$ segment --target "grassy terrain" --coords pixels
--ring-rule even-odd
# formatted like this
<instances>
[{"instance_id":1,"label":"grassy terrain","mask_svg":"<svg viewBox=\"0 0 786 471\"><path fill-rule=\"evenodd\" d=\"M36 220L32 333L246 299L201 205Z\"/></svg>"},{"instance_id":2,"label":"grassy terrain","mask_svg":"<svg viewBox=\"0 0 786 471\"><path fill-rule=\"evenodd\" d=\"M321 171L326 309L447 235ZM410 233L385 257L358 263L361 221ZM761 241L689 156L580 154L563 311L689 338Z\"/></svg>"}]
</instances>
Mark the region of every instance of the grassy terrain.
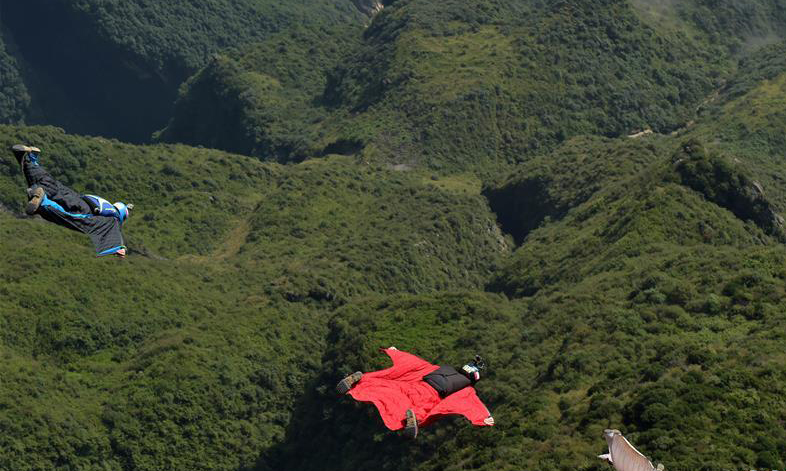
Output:
<instances>
[{"instance_id":1,"label":"grassy terrain","mask_svg":"<svg viewBox=\"0 0 786 471\"><path fill-rule=\"evenodd\" d=\"M509 250L477 186L473 192L440 187L419 172L400 172L382 167L358 168L352 160L341 156L285 167L223 152L168 145L143 147L66 135L56 128L3 127L2 134L8 142L41 142L43 164L69 185L137 203L125 230L132 256L125 262L93 257L87 238L36 219L18 218L25 184L11 155L0 168L1 271L7 275L0 299L0 346L6 359L0 391L0 420L5 424L0 469L168 469L199 466L231 470L254 465L262 451L283 440L293 407L306 382L317 373L330 311L358 296L389 292L428 293L443 289L480 288L499 259Z\"/></svg>"},{"instance_id":2,"label":"grassy terrain","mask_svg":"<svg viewBox=\"0 0 786 471\"><path fill-rule=\"evenodd\" d=\"M317 62L319 74L310 84L324 86L321 96L313 86L290 85L269 79L281 76L269 44L252 46L236 59L224 59L198 73L180 99L182 112L177 114L161 137L206 145L237 146L264 159L299 160L305 155L337 151L360 155L367 160L428 167L443 172L489 169L514 163L548 150L574 135L597 134L613 137L648 128L661 132L676 130L692 119L695 107L735 69L735 55L754 34L777 36L783 22L779 16L764 20L775 7L748 2L741 6L727 6L722 15L713 15L729 21L700 22L706 6L699 1L681 6L664 6L657 15L672 19L665 23L626 1L600 0L573 5L476 1L448 2L437 7L427 1L397 1L378 14L345 61ZM192 103L228 103L218 126L210 113L192 113ZM298 100L281 99L296 90L309 91ZM299 70L299 60L289 60L292 70ZM261 61L248 60L252 56L272 58ZM293 49L287 44L284 55L292 55ZM260 98L249 97L254 89Z\"/></svg>"},{"instance_id":3,"label":"grassy terrain","mask_svg":"<svg viewBox=\"0 0 786 471\"><path fill-rule=\"evenodd\" d=\"M243 470L604 470L602 429L618 428L645 454L670 469L782 469L786 464L784 334L786 311L784 141L786 78L783 42L752 50L782 34L782 8L772 0L736 0L651 3L604 0L581 2L391 0L364 30L352 2L240 2L228 13L226 1L166 4L58 0L48 4L68 26L85 25L84 36L63 36L63 48L82 38L124 63L94 61L114 70L158 71L137 76L157 82L175 69L203 67L182 87L172 120L156 111L162 144L137 145L50 128L0 125L0 146L24 142L43 147L42 164L73 188L136 204L124 230L131 253L126 261L95 257L87 237L22 214L25 183L10 152L0 160L0 464L0 470ZM381 348L392 345L436 363L458 366L480 353L490 364L476 390L496 419L495 427L473 428L460 418L448 418L423 430L416 442L386 430L373 407L335 396L334 385L347 373L387 367ZM0 1L3 23L29 6ZM27 58L18 68L41 72L39 85L47 83L47 72ZM656 132L636 138L624 135L647 126ZM49 116L31 97L31 113ZM226 150L165 143L180 140ZM161 20L183 16L170 31ZM288 28L305 17L314 27Z\"/></svg>"},{"instance_id":4,"label":"grassy terrain","mask_svg":"<svg viewBox=\"0 0 786 471\"><path fill-rule=\"evenodd\" d=\"M44 152L55 172L80 187L96 177L92 161L113 159L100 192L120 191L120 180L141 197L157 182L189 189L186 197L155 206L156 219L132 218L127 231L136 246L147 248L148 257L135 254L125 263L90 257L85 237L3 211L4 272L13 274L3 292L3 350L8 361L1 420L8 424L3 465L14 468L188 469L206 464L217 469L339 469L376 466L386 469L604 469L594 456L603 450L602 428L620 428L655 461L698 469L782 466L785 437L778 429L783 383L781 350L786 253L775 234L737 210L746 200L752 165L736 164L730 147L691 140L716 122L708 119L680 135L613 139L597 137L575 138L482 191L511 199L503 205L490 196L491 208L540 207L545 217L514 237L521 245L510 255L472 176L442 178L418 171L401 171L339 155L283 167L217 151L166 145L143 147L69 136L51 128L3 128L14 139L51 142ZM435 362L459 364L477 352L490 359L490 368L477 389L499 423L492 429L472 429L459 418L427 428L415 444L384 430L372 407L335 397L331 388L344 373L385 367L385 358L376 349L392 344ZM189 234L196 219L210 227L203 250L187 250L164 232ZM3 205L19 208L20 176L4 166ZM200 169L233 184L212 192L190 183ZM208 197L241 203L240 210L187 204ZM73 269L108 282L74 285ZM761 201L777 211L781 200L766 198ZM139 177L123 182L123 170Z\"/></svg>"},{"instance_id":5,"label":"grassy terrain","mask_svg":"<svg viewBox=\"0 0 786 471\"><path fill-rule=\"evenodd\" d=\"M664 29L670 29L709 43L719 51L727 50L735 54L747 54L762 46L784 39L783 27L786 15L781 4L776 0L694 0L685 2L667 1L654 3L641 0L630 1L645 19Z\"/></svg>"},{"instance_id":6,"label":"grassy terrain","mask_svg":"<svg viewBox=\"0 0 786 471\"><path fill-rule=\"evenodd\" d=\"M353 27L344 25L340 27L317 29L294 29L274 35L266 40L244 48L242 53L230 56L217 56L182 87L171 123L157 135L158 140L196 144L225 149L250 155L264 155L270 159L283 161L302 160L309 155L308 140L313 138L305 128L326 118L327 112L313 106L324 88L327 70L342 60L356 45L360 36L360 25Z\"/></svg>"},{"instance_id":7,"label":"grassy terrain","mask_svg":"<svg viewBox=\"0 0 786 471\"><path fill-rule=\"evenodd\" d=\"M163 2L144 0L121 2L97 0L33 0L24 2L0 1L0 20L4 32L16 46L12 56L22 67L4 59L4 74L20 74L30 98L17 86L10 98L21 102L30 101L30 108L21 107L12 120L0 114L3 123L17 122L23 117L27 123L59 125L73 133L110 136L133 142L149 142L153 132L164 127L171 116L179 85L201 67L208 64L213 54L263 40L274 34L291 28L318 29L324 27L358 27L368 19L348 0L283 2L268 0L217 1L213 0ZM31 18L36 18L34 31L29 27Z\"/></svg>"},{"instance_id":8,"label":"grassy terrain","mask_svg":"<svg viewBox=\"0 0 786 471\"><path fill-rule=\"evenodd\" d=\"M19 73L19 68L16 59L9 53L2 35L0 35L0 123L19 123L26 114L30 99L27 88L25 86ZM0 27L0 34L2 32L2 27Z\"/></svg>"}]
</instances>

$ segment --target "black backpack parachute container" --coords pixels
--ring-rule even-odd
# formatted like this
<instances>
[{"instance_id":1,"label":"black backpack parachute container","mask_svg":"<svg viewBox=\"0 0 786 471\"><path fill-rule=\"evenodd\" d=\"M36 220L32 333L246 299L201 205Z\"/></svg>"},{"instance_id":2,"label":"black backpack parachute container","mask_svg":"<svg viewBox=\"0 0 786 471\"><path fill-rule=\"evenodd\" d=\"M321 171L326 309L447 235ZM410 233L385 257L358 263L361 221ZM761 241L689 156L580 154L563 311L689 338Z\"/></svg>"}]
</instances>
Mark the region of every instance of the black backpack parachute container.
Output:
<instances>
[{"instance_id":1,"label":"black backpack parachute container","mask_svg":"<svg viewBox=\"0 0 786 471\"><path fill-rule=\"evenodd\" d=\"M479 372L485 368L486 362L477 354L474 360L470 362L459 371L451 366L445 365L423 377L423 380L436 390L440 396L443 398L468 386L473 385L478 381L480 377Z\"/></svg>"}]
</instances>

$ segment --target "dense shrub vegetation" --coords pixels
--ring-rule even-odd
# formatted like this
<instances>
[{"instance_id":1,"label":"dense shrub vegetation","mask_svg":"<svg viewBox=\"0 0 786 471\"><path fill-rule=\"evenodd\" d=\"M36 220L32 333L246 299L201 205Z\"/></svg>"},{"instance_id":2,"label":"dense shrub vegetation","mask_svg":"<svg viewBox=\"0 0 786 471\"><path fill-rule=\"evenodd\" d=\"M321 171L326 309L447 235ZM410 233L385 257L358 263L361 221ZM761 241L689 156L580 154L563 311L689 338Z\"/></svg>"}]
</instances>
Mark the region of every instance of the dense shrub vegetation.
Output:
<instances>
[{"instance_id":1,"label":"dense shrub vegetation","mask_svg":"<svg viewBox=\"0 0 786 471\"><path fill-rule=\"evenodd\" d=\"M660 27L682 32L688 35L698 35L711 47L716 47L718 51L729 50L736 54L747 53L757 48L784 38L784 26L786 22L786 12L779 0L696 0L677 2L648 2L644 0L632 0L631 2L647 20L656 24Z\"/></svg>"},{"instance_id":2,"label":"dense shrub vegetation","mask_svg":"<svg viewBox=\"0 0 786 471\"><path fill-rule=\"evenodd\" d=\"M80 69L73 51L96 58L93 65L55 82L95 88L95 107L149 100L196 72L182 87L173 116L156 109L158 145L134 145L100 137L81 137L52 126L0 125L0 147L25 142L43 147L42 164L74 189L136 204L125 229L131 256L126 260L94 258L88 238L23 214L24 178L10 153L0 160L0 470L605 470L603 428L619 428L642 451L668 469L783 469L786 466L786 251L782 215L786 214L784 8L770 0L697 0L688 2L391 0L363 30L357 2L0 0L5 47L0 47L0 117L59 123L54 109L69 110L69 87L50 86L58 75L43 62ZM456 367L478 352L490 361L477 390L496 418L496 427L472 428L462 418L449 418L423 430L415 443L385 429L373 407L335 396L333 387L344 374L388 365L378 348L392 346ZM33 11L42 12L40 43L21 36L14 18ZM92 127L77 110L67 115L84 130ZM631 138L626 133L649 127L655 132Z\"/></svg>"},{"instance_id":3,"label":"dense shrub vegetation","mask_svg":"<svg viewBox=\"0 0 786 471\"><path fill-rule=\"evenodd\" d=\"M308 146L314 139L312 125L326 119L327 112L314 105L325 86L325 72L341 61L356 44L360 36L360 27L343 27L315 30L295 29L273 36L262 42L245 48L243 53L236 56L215 56L211 62L183 86L172 121L158 136L160 140L203 145L281 161L302 160L315 152Z\"/></svg>"},{"instance_id":4,"label":"dense shrub vegetation","mask_svg":"<svg viewBox=\"0 0 786 471\"><path fill-rule=\"evenodd\" d=\"M270 61L230 61L231 67L222 62L200 72L192 89L180 97L182 113L176 115L163 138L205 145L238 145L265 159L301 159L305 148L311 153L338 146L368 158L410 165L424 165L440 170L479 168L519 161L553 147L571 136L589 133L616 136L647 128L662 132L675 130L690 120L696 107L733 70L733 55L754 32L776 39L784 24L780 17L768 18L770 10L749 1L744 7L726 6L725 14L709 16L729 20L707 24L703 2L690 2L667 13L685 24L677 29L621 0L598 0L573 4L558 2L545 5L534 2L461 1L433 2L409 0L396 2L378 14L358 44L344 61L317 63L325 88L320 99L310 90L307 109L277 98L283 93L269 83ZM204 103L228 103L228 112L221 114L223 125L217 126L210 113L192 113L189 103L199 103L206 92L211 98ZM254 46L259 57L269 57L270 45ZM271 148L270 141L298 142ZM249 98L250 90L258 90L260 99ZM752 10L762 17L749 19Z\"/></svg>"},{"instance_id":5,"label":"dense shrub vegetation","mask_svg":"<svg viewBox=\"0 0 786 471\"><path fill-rule=\"evenodd\" d=\"M281 2L269 0L180 0L163 2L154 0L116 1L92 0L34 0L26 1L2 0L0 4L0 21L2 29L16 44L16 56L27 64L24 81L32 98L32 109L26 114L24 107L20 110L30 123L59 125L77 133L110 136L138 142L148 142L153 132L163 127L171 115L178 88L183 81L208 62L213 54L262 40L278 32L292 27L313 28L361 25L366 17L348 0L314 0Z\"/></svg>"},{"instance_id":6,"label":"dense shrub vegetation","mask_svg":"<svg viewBox=\"0 0 786 471\"><path fill-rule=\"evenodd\" d=\"M205 466L224 470L251 466L262 451L282 439L298 394L317 371L330 311L353 298L374 293L426 293L444 289L479 288L508 248L479 192L479 183L465 180L433 180L421 172L399 172L384 168L358 168L352 160L339 156L286 168L223 152L168 145L140 147L102 139L75 138L53 128L0 127L4 146L20 141L46 143L41 161L59 178L76 188L137 203L125 232L133 254L127 264L93 257L87 238L36 219L18 219L25 187L15 161L9 156L0 167L1 270L5 278L0 303L4 367L0 401L0 419L5 425L0 468L21 469L73 468L148 469Z\"/></svg>"},{"instance_id":7,"label":"dense shrub vegetation","mask_svg":"<svg viewBox=\"0 0 786 471\"><path fill-rule=\"evenodd\" d=\"M1 36L0 38L0 123L18 123L22 121L25 116L28 109L30 98L26 87L20 75L17 60L7 52L6 46Z\"/></svg>"}]
</instances>

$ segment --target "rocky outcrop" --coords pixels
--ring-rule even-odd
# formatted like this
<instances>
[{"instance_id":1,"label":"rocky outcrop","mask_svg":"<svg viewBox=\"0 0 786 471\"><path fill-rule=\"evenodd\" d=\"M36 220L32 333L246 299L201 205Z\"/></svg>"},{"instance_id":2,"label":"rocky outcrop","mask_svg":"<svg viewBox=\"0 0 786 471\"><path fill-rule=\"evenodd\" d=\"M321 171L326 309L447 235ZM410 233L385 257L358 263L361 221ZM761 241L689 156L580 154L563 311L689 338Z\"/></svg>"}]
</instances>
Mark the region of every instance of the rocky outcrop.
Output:
<instances>
[{"instance_id":1,"label":"rocky outcrop","mask_svg":"<svg viewBox=\"0 0 786 471\"><path fill-rule=\"evenodd\" d=\"M638 138L653 134L653 133L652 129L647 128L642 131L631 134L628 135L628 138Z\"/></svg>"},{"instance_id":2,"label":"rocky outcrop","mask_svg":"<svg viewBox=\"0 0 786 471\"><path fill-rule=\"evenodd\" d=\"M372 17L384 8L383 3L379 0L352 0L354 5L363 13L370 17Z\"/></svg>"},{"instance_id":3,"label":"rocky outcrop","mask_svg":"<svg viewBox=\"0 0 786 471\"><path fill-rule=\"evenodd\" d=\"M754 180L736 164L738 159L731 160L719 155L709 155L699 141L689 140L673 157L674 166L683 184L703 194L705 198L727 209L740 219L752 221L766 233L782 241L786 241L786 231L784 231L784 218L777 213L773 204L765 194L763 186L759 182Z\"/></svg>"}]
</instances>

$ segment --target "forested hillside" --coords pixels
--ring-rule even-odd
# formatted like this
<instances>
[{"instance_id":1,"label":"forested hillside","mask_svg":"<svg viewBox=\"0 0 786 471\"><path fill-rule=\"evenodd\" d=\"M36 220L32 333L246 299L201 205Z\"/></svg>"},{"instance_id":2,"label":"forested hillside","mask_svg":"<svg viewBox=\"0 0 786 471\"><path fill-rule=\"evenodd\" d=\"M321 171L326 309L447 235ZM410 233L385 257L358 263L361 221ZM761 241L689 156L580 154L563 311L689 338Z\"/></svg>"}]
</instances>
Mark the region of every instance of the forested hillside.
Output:
<instances>
[{"instance_id":1,"label":"forested hillside","mask_svg":"<svg viewBox=\"0 0 786 471\"><path fill-rule=\"evenodd\" d=\"M74 133L111 136L139 142L148 142L153 132L164 126L172 112L172 106L181 83L198 69L208 63L212 54L261 40L279 31L292 27L316 28L339 25L362 25L366 18L350 0L308 0L299 2L262 0L177 1L33 0L26 1L4 0L0 2L0 20L4 34L15 44L16 74L21 73L32 99L30 110L21 109L17 121L23 116L28 123L59 125ZM21 89L9 97L24 103Z\"/></svg>"},{"instance_id":2,"label":"forested hillside","mask_svg":"<svg viewBox=\"0 0 786 471\"><path fill-rule=\"evenodd\" d=\"M159 140L203 145L251 155L264 156L266 160L298 161L312 155L311 143L317 138L315 125L329 116L328 111L313 104L323 92L327 79L327 71L343 60L347 60L351 50L360 42L361 27L340 27L328 29L295 29L274 35L262 42L247 47L238 55L216 55L209 64L185 83L175 109L175 113L169 125L157 136Z\"/></svg>"},{"instance_id":3,"label":"forested hillside","mask_svg":"<svg viewBox=\"0 0 786 471\"><path fill-rule=\"evenodd\" d=\"M698 68L697 59L709 59L669 35L661 35L642 24L625 2L589 2L538 7L527 2L447 2L399 1L380 12L351 57L325 72L328 84L311 96L312 115L328 114L328 119L300 120L300 137L310 145L312 153L339 148L348 153L360 153L367 158L450 169L514 162L524 155L542 150L569 136L581 133L619 134L649 126L670 131L686 121L692 109L715 85L711 76L720 74L720 64L710 63ZM205 119L205 113L179 113L170 127L196 126L188 123ZM187 142L203 144L212 132L191 135ZM266 72L248 61L243 67L247 75ZM269 107L248 102L244 116ZM268 120L268 114L257 112L257 128ZM246 132L245 141L260 142L256 135ZM243 120L233 126L234 130L250 128ZM187 92L179 99L184 105L192 101ZM225 87L218 86L213 93L220 97Z\"/></svg>"},{"instance_id":4,"label":"forested hillside","mask_svg":"<svg viewBox=\"0 0 786 471\"><path fill-rule=\"evenodd\" d=\"M778 0L695 0L680 2L671 1L661 2L648 2L644 0L632 0L631 4L637 9L647 22L651 22L660 28L669 29L682 35L702 38L711 47L715 47L720 52L727 49L737 54L751 52L762 46L777 42L784 37L784 24L786 20L786 11Z\"/></svg>"},{"instance_id":5,"label":"forested hillside","mask_svg":"<svg viewBox=\"0 0 786 471\"><path fill-rule=\"evenodd\" d=\"M28 108L30 99L27 89L21 78L17 60L9 53L6 45L0 35L0 122L5 123L17 123L23 120Z\"/></svg>"},{"instance_id":6,"label":"forested hillside","mask_svg":"<svg viewBox=\"0 0 786 471\"><path fill-rule=\"evenodd\" d=\"M231 68L223 62L205 68L181 94L175 117L162 135L163 139L230 148L241 145L243 151L265 158L300 160L303 154L336 151L405 165L425 165L438 170L476 169L519 161L530 155L547 151L570 136L589 133L615 137L647 128L670 133L690 120L697 106L734 70L736 54L759 35L771 41L784 36L785 20L774 5L727 5L719 12L698 1L671 8L645 8L622 1L601 0L580 2L514 2L488 1L434 2L399 0L379 13L352 53L309 69L328 83L320 90L297 86L299 92L306 91L310 108L289 127L275 128L300 114L276 112L283 105L292 109L292 100L269 102L294 87L284 82L272 90L267 80L281 80L268 61L230 60ZM225 102L226 91L243 86L243 103L231 102L232 114L223 113L222 126L214 126L210 113L193 113L193 103ZM270 45L253 45L255 57L273 57ZM290 142L270 152L270 141ZM250 99L251 89L267 99Z\"/></svg>"},{"instance_id":7,"label":"forested hillside","mask_svg":"<svg viewBox=\"0 0 786 471\"><path fill-rule=\"evenodd\" d=\"M41 163L74 189L136 204L123 228L130 255L124 260L94 256L88 237L23 213L25 180L10 151L0 165L0 470L225 471L456 470L606 470L604 428L620 429L639 450L668 470L781 469L786 465L786 360L782 352L786 329L786 139L786 5L777 0L693 0L684 2L515 0L273 1L263 0L178 2L73 0L0 3L0 145L25 143L42 147ZM336 396L334 386L345 374L390 366L380 348L393 345L437 364L461 365L477 353L489 361L476 390L495 418L495 427L472 427L464 418L446 418L422 429L416 441L386 430L374 406ZM21 18L38 18L35 36Z\"/></svg>"},{"instance_id":8,"label":"forested hillside","mask_svg":"<svg viewBox=\"0 0 786 471\"><path fill-rule=\"evenodd\" d=\"M235 470L248 465L267 447L281 439L292 406L319 365L327 321L332 310L353 298L370 294L480 288L497 260L510 251L480 193L479 183L434 181L422 174L356 166L341 156L291 167L264 164L247 157L180 146L136 147L105 140L70 137L53 128L1 128L4 145L24 139L48 143L43 162L67 184L134 202L134 229L127 232L132 255L126 264L94 258L86 238L38 220L14 218L23 182L15 162L3 160L0 192L3 244L2 346L5 358L0 413L4 431L0 469L48 469L63 455L62 470L86 465L87 469L151 469L202 466Z\"/></svg>"}]
</instances>

